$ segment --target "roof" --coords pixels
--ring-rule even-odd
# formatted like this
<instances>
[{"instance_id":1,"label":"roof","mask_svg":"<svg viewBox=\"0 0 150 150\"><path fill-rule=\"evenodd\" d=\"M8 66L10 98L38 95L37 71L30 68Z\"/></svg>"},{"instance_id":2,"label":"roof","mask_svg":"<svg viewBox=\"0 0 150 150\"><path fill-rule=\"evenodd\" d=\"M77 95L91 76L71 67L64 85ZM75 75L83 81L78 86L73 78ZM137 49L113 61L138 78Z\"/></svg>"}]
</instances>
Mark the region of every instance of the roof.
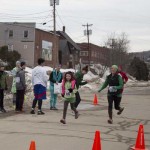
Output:
<instances>
[{"instance_id":1,"label":"roof","mask_svg":"<svg viewBox=\"0 0 150 150\"><path fill-rule=\"evenodd\" d=\"M57 35L58 34L64 37L67 41L68 42L76 49L78 50L82 50L81 49L68 35L64 32L62 31L57 31Z\"/></svg>"}]
</instances>

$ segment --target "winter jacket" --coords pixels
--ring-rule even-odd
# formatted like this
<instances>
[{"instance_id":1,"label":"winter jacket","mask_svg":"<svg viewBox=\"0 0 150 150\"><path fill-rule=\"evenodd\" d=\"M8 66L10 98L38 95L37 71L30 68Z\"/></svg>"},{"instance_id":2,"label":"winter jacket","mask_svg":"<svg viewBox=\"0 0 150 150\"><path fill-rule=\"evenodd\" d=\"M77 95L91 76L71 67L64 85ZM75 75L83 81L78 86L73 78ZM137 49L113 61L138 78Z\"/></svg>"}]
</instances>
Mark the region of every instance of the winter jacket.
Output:
<instances>
[{"instance_id":1,"label":"winter jacket","mask_svg":"<svg viewBox=\"0 0 150 150\"><path fill-rule=\"evenodd\" d=\"M78 71L79 72L75 73L76 85L76 86L78 90L80 86L83 85L87 84L87 82L85 80L83 83L83 78L84 74L83 76L82 72Z\"/></svg>"},{"instance_id":2,"label":"winter jacket","mask_svg":"<svg viewBox=\"0 0 150 150\"><path fill-rule=\"evenodd\" d=\"M3 90L7 89L7 76L8 76L6 72L4 71L0 71L0 89L4 89Z\"/></svg>"},{"instance_id":3,"label":"winter jacket","mask_svg":"<svg viewBox=\"0 0 150 150\"><path fill-rule=\"evenodd\" d=\"M120 71L120 72L117 73L120 74L122 78L124 83L126 83L128 80L128 78L125 72Z\"/></svg>"},{"instance_id":4,"label":"winter jacket","mask_svg":"<svg viewBox=\"0 0 150 150\"><path fill-rule=\"evenodd\" d=\"M53 86L54 86L54 83L58 82L59 83L63 82L62 81L63 74L59 71L58 73L56 70L53 70L50 75L49 81L50 79L50 85Z\"/></svg>"},{"instance_id":5,"label":"winter jacket","mask_svg":"<svg viewBox=\"0 0 150 150\"><path fill-rule=\"evenodd\" d=\"M16 90L25 90L26 89L25 78L25 70L21 69L19 69L19 70L16 74Z\"/></svg>"}]
</instances>

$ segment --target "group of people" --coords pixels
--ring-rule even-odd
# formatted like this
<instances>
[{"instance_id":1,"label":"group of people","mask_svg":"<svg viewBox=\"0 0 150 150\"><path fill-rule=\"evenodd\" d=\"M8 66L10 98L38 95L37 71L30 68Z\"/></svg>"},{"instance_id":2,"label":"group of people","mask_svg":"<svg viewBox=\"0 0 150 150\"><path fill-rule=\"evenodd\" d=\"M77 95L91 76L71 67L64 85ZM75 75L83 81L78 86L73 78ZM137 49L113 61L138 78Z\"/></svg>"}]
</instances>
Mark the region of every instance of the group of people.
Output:
<instances>
[{"instance_id":1,"label":"group of people","mask_svg":"<svg viewBox=\"0 0 150 150\"><path fill-rule=\"evenodd\" d=\"M25 62L21 62L17 61L16 63L16 67L12 70L13 79L12 88L11 90L13 94L13 105L15 105L15 108L16 112L21 112L23 111L23 107L24 97L26 87L25 78L25 70L26 64ZM6 113L6 111L4 107L4 91L8 89L7 87L8 83L7 84L8 79L8 75L6 71L5 73L5 66L2 62L0 65L0 113Z\"/></svg>"},{"instance_id":2,"label":"group of people","mask_svg":"<svg viewBox=\"0 0 150 150\"><path fill-rule=\"evenodd\" d=\"M61 120L60 121L61 123L66 124L66 116L69 102L71 107L71 108L74 113L75 117L75 119L77 119L79 115L77 108L81 100L81 98L78 90L80 86L87 84L87 83L91 81L83 81L83 77L88 71L88 66L83 67L81 70L75 73L69 71L64 74L60 72L61 66L62 65L57 65L55 69L49 74L47 74L47 71L43 68L45 61L43 58L39 58L37 62L38 64L32 71L32 83L33 87L34 97L30 114L35 114L35 109L38 102L38 109L37 113L38 115L42 115L46 114L42 111L42 102L45 98L46 100L47 83L49 80L50 84L50 110L59 110L56 106L57 102L57 96L59 95L54 92L54 86L60 84L58 83L62 83L62 89L61 96L63 97L64 101L63 115ZM109 116L108 123L112 124L113 122L113 118L112 120L113 114L113 104L114 102L115 109L118 110L118 115L120 115L124 109L124 108L120 106L122 95L123 90L123 86L128 80L128 78L125 73L121 71L121 67L116 66L118 65L113 65L111 68L111 73L107 77L104 83L97 92L100 92L108 86L109 86L108 91L107 97L108 99L108 114ZM16 67L12 70L13 80L11 92L13 93L13 103L15 107L16 112L20 112L24 111L23 109L24 97L26 89L25 75L25 71L26 63L17 61L16 63ZM0 68L0 112L7 112L4 108L3 102L4 96L4 90L7 90L7 74L3 65L1 65Z\"/></svg>"},{"instance_id":3,"label":"group of people","mask_svg":"<svg viewBox=\"0 0 150 150\"><path fill-rule=\"evenodd\" d=\"M74 74L74 73L69 71L64 74L60 72L61 66L62 65L57 65L55 69L50 73L49 78L47 78L47 73L45 69L43 68L44 64L44 59L40 58L38 60L38 66L35 67L32 72L32 83L34 87L34 98L32 106L31 114L35 114L35 109L37 101L38 103L38 114L39 114L43 115L44 113L41 108L42 108L42 100L45 99L46 99L46 89L48 79L50 82L50 88L49 86L50 92L50 110L58 110L58 108L56 106L58 93L57 95L54 91L54 86L60 83L62 83L62 92L61 94L64 99L64 103L63 116L61 120L60 121L61 123L66 124L66 117L68 105L70 103L71 108L73 111L75 115L75 119L77 119L79 115L77 108L81 100L79 92L77 91L80 86L88 83L90 81L86 81L82 82L83 81L83 77L88 71L88 66L85 67L80 71Z\"/></svg>"}]
</instances>

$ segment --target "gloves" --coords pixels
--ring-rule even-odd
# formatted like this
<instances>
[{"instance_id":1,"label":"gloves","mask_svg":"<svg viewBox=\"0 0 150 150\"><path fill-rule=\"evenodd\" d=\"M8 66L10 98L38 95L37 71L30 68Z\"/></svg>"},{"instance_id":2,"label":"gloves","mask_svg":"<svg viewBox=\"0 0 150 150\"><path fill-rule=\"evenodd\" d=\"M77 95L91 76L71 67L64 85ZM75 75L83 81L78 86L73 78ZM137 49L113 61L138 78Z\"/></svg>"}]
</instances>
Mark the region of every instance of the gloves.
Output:
<instances>
[{"instance_id":1,"label":"gloves","mask_svg":"<svg viewBox=\"0 0 150 150\"><path fill-rule=\"evenodd\" d=\"M71 88L67 90L71 93L73 92L73 89Z\"/></svg>"}]
</instances>

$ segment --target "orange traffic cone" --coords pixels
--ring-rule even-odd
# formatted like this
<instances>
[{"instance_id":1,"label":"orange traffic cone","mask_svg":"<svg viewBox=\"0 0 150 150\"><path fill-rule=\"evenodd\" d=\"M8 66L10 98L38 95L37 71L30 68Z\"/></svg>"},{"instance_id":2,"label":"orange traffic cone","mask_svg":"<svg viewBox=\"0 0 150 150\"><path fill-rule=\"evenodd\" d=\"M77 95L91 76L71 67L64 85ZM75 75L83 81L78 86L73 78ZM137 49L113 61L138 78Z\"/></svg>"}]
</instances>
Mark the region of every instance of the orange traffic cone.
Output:
<instances>
[{"instance_id":1,"label":"orange traffic cone","mask_svg":"<svg viewBox=\"0 0 150 150\"><path fill-rule=\"evenodd\" d=\"M149 150L145 148L145 144L144 135L144 130L143 125L140 125L139 128L137 137L135 146L130 148L133 150Z\"/></svg>"},{"instance_id":2,"label":"orange traffic cone","mask_svg":"<svg viewBox=\"0 0 150 150\"><path fill-rule=\"evenodd\" d=\"M94 105L97 105L98 103L97 95L95 94L93 102Z\"/></svg>"},{"instance_id":3,"label":"orange traffic cone","mask_svg":"<svg viewBox=\"0 0 150 150\"><path fill-rule=\"evenodd\" d=\"M101 150L101 146L100 137L100 131L96 131L95 133L95 137L92 150Z\"/></svg>"},{"instance_id":4,"label":"orange traffic cone","mask_svg":"<svg viewBox=\"0 0 150 150\"><path fill-rule=\"evenodd\" d=\"M31 141L30 147L29 150L36 150L36 148L35 141Z\"/></svg>"}]
</instances>

